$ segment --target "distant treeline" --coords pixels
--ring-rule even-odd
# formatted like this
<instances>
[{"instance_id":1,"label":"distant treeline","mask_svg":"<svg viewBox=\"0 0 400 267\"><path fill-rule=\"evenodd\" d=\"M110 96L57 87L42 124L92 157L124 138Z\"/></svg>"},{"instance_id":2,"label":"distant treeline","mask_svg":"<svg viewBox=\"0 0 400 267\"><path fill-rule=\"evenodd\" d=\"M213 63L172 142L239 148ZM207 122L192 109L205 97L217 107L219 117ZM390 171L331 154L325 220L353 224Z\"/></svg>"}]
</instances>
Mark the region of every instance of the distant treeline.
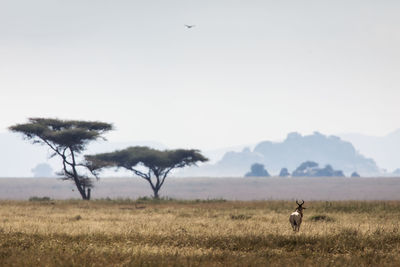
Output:
<instances>
[{"instance_id":1,"label":"distant treeline","mask_svg":"<svg viewBox=\"0 0 400 267\"><path fill-rule=\"evenodd\" d=\"M291 176L296 177L345 177L343 171L339 170L334 170L331 165L327 164L324 168L320 168L318 163L311 161L306 161L301 164L294 170L291 175L287 168L282 168L279 174L280 177L287 177ZM254 163L251 167L251 171L245 174L246 177L269 177L270 175L268 171L266 170L264 165L259 163ZM357 172L353 172L350 177L361 177Z\"/></svg>"}]
</instances>

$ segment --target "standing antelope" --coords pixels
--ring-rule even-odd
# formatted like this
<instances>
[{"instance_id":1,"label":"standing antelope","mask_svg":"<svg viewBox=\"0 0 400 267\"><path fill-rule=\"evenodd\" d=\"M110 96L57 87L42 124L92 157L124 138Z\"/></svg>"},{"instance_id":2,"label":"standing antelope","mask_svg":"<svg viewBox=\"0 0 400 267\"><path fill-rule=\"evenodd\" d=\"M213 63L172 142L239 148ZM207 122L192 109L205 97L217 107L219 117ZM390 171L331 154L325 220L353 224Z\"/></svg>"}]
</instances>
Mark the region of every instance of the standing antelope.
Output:
<instances>
[{"instance_id":1,"label":"standing antelope","mask_svg":"<svg viewBox=\"0 0 400 267\"><path fill-rule=\"evenodd\" d=\"M303 211L303 209L307 209L306 208L301 206L304 204L304 200L303 199L301 205L296 199L296 203L298 206L295 210L290 216L289 220L294 231L299 231L301 223L302 223Z\"/></svg>"}]
</instances>

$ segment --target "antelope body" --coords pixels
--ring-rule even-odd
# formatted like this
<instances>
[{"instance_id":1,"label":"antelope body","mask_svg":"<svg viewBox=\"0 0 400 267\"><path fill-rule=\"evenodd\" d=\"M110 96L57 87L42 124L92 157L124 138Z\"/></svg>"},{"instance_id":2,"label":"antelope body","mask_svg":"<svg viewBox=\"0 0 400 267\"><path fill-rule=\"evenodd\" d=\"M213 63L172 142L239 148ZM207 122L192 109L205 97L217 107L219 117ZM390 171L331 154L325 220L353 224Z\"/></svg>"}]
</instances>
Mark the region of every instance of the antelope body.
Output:
<instances>
[{"instance_id":1,"label":"antelope body","mask_svg":"<svg viewBox=\"0 0 400 267\"><path fill-rule=\"evenodd\" d=\"M299 231L301 223L302 223L303 212L303 209L307 209L306 208L301 206L304 204L304 199L300 205L296 199L296 203L298 206L294 212L290 215L289 220L293 229L293 231Z\"/></svg>"}]
</instances>

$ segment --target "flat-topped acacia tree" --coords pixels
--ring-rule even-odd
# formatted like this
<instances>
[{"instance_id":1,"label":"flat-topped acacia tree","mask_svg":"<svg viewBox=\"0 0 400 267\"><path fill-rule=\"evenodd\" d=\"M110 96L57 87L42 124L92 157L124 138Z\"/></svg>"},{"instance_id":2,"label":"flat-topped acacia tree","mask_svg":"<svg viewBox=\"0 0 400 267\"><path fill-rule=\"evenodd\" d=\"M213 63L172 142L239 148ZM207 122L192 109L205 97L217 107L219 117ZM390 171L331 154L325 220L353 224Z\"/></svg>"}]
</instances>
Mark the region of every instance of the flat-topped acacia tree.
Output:
<instances>
[{"instance_id":1,"label":"flat-topped acacia tree","mask_svg":"<svg viewBox=\"0 0 400 267\"><path fill-rule=\"evenodd\" d=\"M83 168L89 170L97 179L97 172L84 163L79 163L77 158L85 149L89 142L101 139L105 140L103 134L113 129L112 124L95 121L64 120L47 118L29 118L27 123L23 124L19 124L9 127L11 131L23 134L26 139L30 140L34 145L35 143L49 146L53 153L51 157L59 156L62 160L62 169L60 173L64 180L73 180L83 200L89 200L91 189L93 186L92 180L87 174L83 174L79 172Z\"/></svg>"},{"instance_id":2,"label":"flat-topped acacia tree","mask_svg":"<svg viewBox=\"0 0 400 267\"><path fill-rule=\"evenodd\" d=\"M204 162L209 160L197 150L193 149L185 150L187 149L166 150L162 151L142 146L135 146L109 153L105 153L85 156L86 164L94 171L98 171L104 168L111 167L124 168L132 172L138 176L146 180L150 185L153 191L153 195L155 199L159 199L159 191L164 183L167 176L173 169L194 165L198 162Z\"/></svg>"}]
</instances>

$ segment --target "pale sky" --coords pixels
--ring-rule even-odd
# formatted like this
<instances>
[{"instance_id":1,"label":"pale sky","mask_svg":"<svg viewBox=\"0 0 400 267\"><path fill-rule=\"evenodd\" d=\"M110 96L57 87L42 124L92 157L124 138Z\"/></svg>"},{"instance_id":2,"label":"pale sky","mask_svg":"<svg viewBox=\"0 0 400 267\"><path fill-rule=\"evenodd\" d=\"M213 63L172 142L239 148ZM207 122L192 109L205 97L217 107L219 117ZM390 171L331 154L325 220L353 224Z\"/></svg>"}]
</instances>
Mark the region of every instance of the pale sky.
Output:
<instances>
[{"instance_id":1,"label":"pale sky","mask_svg":"<svg viewBox=\"0 0 400 267\"><path fill-rule=\"evenodd\" d=\"M6 132L9 125L25 122L28 117L55 117L65 119L99 120L113 123L117 130L107 136L114 141L131 141L154 140L171 147L187 147L205 149L283 139L288 132L296 131L305 134L317 131L326 134L354 132L370 135L384 135L400 127L399 119L400 111L400 1L337 0L331 1L199 0L142 1L96 0L0 0L0 132ZM183 24L195 24L194 28L188 29Z\"/></svg>"}]
</instances>

